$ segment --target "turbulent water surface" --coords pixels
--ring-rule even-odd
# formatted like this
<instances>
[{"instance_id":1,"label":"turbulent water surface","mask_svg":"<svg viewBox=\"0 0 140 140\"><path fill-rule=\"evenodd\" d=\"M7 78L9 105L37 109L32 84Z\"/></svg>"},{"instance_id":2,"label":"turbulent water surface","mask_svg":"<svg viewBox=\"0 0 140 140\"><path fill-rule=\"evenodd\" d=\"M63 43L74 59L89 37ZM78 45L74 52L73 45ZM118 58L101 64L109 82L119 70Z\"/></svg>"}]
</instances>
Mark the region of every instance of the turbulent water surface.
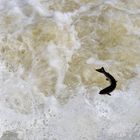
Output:
<instances>
[{"instance_id":1,"label":"turbulent water surface","mask_svg":"<svg viewBox=\"0 0 140 140\"><path fill-rule=\"evenodd\" d=\"M140 140L140 46L140 0L0 0L0 140ZM117 84L116 90L112 92L112 96L107 95L103 96L99 95L98 92L109 84L103 75L94 70L102 66L116 78Z\"/></svg>"}]
</instances>

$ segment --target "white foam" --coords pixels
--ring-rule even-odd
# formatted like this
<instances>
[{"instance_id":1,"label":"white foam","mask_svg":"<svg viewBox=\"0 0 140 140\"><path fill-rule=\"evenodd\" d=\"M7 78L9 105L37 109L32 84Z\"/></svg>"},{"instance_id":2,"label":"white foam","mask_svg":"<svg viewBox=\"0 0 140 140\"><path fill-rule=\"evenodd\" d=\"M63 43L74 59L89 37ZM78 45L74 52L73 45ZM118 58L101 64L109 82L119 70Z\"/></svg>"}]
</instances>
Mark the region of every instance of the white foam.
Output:
<instances>
[{"instance_id":1,"label":"white foam","mask_svg":"<svg viewBox=\"0 0 140 140\"><path fill-rule=\"evenodd\" d=\"M6 50L2 50L10 53L0 53L0 131L0 135L2 139L6 132L17 133L19 139L28 140L26 139L35 140L41 140L45 139L50 140L54 139L61 140L80 140L84 139L91 140L109 140L125 138L129 140L132 140L136 138L135 132L138 136L140 132L140 115L139 111L140 105L139 99L140 99L139 89L140 81L140 68L138 63L132 66L137 66L136 70L132 67L137 75L130 79L125 79L127 82L123 89L117 89L113 91L112 96L102 96L98 94L101 87L90 86L86 88L82 81L76 88L68 87L64 84L65 75L66 75L73 56L80 54L77 49L82 49L80 43L81 43L74 25L74 18L79 19L80 14L84 13L84 17L87 13L88 16L94 14L90 11L90 4L83 6L83 5L72 13L64 13L58 10L53 12L48 8L50 3L47 1L48 7L44 8L40 1L33 0L25 1L14 0L10 1L4 1L0 0L0 4L1 15L5 17L5 12L14 16L14 15L20 19L12 21L12 23L5 27L0 25L0 29L10 35L5 36L6 40L4 43L3 34L0 34L1 42L1 46L4 46L7 42ZM20 43L25 45L27 49L27 52L31 51L32 58L36 60L36 55L40 53L40 58L43 54L43 60L47 60L49 67L54 70L57 77L55 88L55 93L52 95L47 97L40 90L34 79L38 80L33 72L32 68L26 71L22 65L17 65L17 70L9 71L10 69L6 64L7 61L12 63L14 61L18 62L19 53L15 59L16 50L20 50ZM43 18L51 18L57 25L59 31L64 33L58 40L45 42L42 46L37 45L33 41L32 34L29 29L29 38L23 37L23 42L18 40L19 44L14 42L17 41L15 36L21 34L22 36L24 30L27 31L24 27L30 28L28 25L34 23L34 19L38 20L38 15ZM109 67L118 62L112 60L99 60L98 55L94 55L83 62L89 65L95 64L100 67L102 66ZM130 20L126 25L129 34L139 36L139 29L133 26ZM22 12L22 8L27 5L31 5L33 9L33 13L28 17ZM118 0L108 0L103 4L110 4L111 6L115 6ZM101 12L99 8L95 9L94 15ZM44 46L43 52L35 52L38 48L43 48ZM14 37L10 34L13 27L15 35ZM82 69L81 66L78 73L80 77ZM42 34L43 31L38 33L39 38ZM18 27L13 26L13 23L16 23ZM61 95L66 95L60 100L58 99L62 97ZM68 33L68 38L63 37ZM13 47L14 43L18 46ZM0 22L4 20L2 19L0 18ZM41 71L38 75L42 72L43 73L45 71ZM53 3L57 2L52 0ZM35 49L30 47L36 47Z\"/></svg>"}]
</instances>

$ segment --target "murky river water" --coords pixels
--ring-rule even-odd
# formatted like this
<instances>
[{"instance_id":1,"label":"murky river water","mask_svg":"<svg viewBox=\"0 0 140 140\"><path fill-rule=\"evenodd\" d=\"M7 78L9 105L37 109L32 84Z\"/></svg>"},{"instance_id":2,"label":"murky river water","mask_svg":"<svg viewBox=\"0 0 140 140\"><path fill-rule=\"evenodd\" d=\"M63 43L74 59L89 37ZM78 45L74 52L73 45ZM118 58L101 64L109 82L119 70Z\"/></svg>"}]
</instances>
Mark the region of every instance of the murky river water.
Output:
<instances>
[{"instance_id":1,"label":"murky river water","mask_svg":"<svg viewBox=\"0 0 140 140\"><path fill-rule=\"evenodd\" d=\"M23 0L0 0L0 136L0 140L140 140L140 46L140 0ZM112 97L99 95L98 92L109 84L103 75L94 70L102 66L115 77L118 82L116 90L111 93Z\"/></svg>"}]
</instances>

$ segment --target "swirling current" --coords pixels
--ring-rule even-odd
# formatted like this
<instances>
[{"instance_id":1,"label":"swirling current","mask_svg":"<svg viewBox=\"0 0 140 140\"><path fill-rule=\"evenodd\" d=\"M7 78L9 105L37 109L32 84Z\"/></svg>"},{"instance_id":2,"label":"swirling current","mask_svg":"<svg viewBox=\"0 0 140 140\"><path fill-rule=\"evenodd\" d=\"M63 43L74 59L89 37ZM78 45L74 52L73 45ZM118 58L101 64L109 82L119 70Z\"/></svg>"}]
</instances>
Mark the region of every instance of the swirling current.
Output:
<instances>
[{"instance_id":1,"label":"swirling current","mask_svg":"<svg viewBox=\"0 0 140 140\"><path fill-rule=\"evenodd\" d=\"M0 0L0 140L139 140L140 138L140 45L140 0L22 0ZM108 83L103 75L99 74L95 69L103 67L114 76L117 81L117 87L112 93L111 97L98 95L99 91L108 85Z\"/></svg>"}]
</instances>

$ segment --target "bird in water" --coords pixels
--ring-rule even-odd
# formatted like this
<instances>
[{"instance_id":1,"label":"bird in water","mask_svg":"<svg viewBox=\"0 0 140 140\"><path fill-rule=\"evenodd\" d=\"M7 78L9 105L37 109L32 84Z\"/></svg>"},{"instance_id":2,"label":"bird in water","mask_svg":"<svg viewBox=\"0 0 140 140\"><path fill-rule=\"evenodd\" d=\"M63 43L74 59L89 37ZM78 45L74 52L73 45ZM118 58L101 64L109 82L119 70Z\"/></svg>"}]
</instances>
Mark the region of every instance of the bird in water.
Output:
<instances>
[{"instance_id":1,"label":"bird in water","mask_svg":"<svg viewBox=\"0 0 140 140\"><path fill-rule=\"evenodd\" d=\"M105 70L102 66L100 69L97 69L95 70L105 75L106 76L106 80L109 80L110 84L110 85L99 92L99 94L106 94L110 96L112 95L110 93L115 89L117 84L116 85L117 82L113 76L107 72Z\"/></svg>"}]
</instances>

